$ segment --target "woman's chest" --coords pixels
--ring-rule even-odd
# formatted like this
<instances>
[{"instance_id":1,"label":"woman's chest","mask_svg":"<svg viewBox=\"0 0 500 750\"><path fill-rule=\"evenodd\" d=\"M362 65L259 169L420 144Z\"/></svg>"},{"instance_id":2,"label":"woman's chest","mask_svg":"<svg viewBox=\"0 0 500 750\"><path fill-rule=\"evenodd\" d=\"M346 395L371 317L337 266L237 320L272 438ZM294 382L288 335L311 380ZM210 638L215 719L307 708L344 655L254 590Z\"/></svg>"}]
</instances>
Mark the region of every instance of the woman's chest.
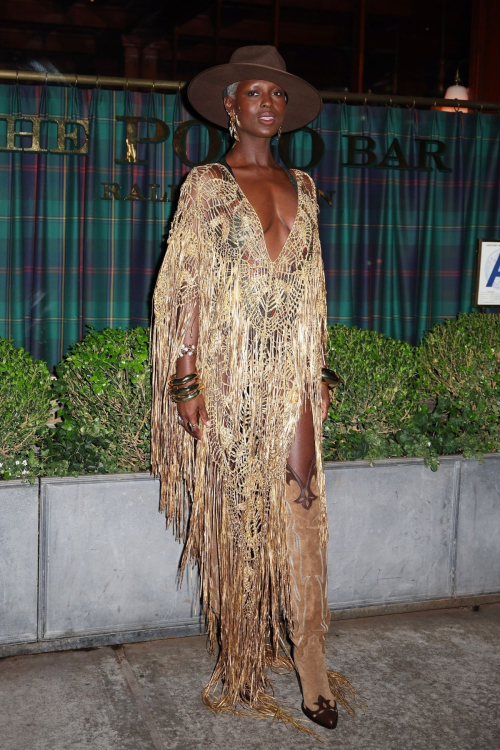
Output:
<instances>
[{"instance_id":1,"label":"woman's chest","mask_svg":"<svg viewBox=\"0 0 500 750\"><path fill-rule=\"evenodd\" d=\"M262 232L264 244L271 262L276 262L292 230L299 208L300 198L296 180L280 169L272 180L244 179L238 179L238 186L241 199Z\"/></svg>"},{"instance_id":2,"label":"woman's chest","mask_svg":"<svg viewBox=\"0 0 500 750\"><path fill-rule=\"evenodd\" d=\"M247 199L241 197L237 191L228 191L224 199L213 206L205 223L207 249L217 265L221 265L247 275L269 279L283 275L298 273L306 270L313 262L315 230L315 215L305 199L299 192L294 220L285 232L277 233L272 238L279 243L274 245L271 253L269 245L270 238L254 208Z\"/></svg>"},{"instance_id":3,"label":"woman's chest","mask_svg":"<svg viewBox=\"0 0 500 750\"><path fill-rule=\"evenodd\" d=\"M249 321L256 331L264 326L266 331L280 330L292 325L304 301L310 298L318 271L316 262L315 229L314 219L301 201L292 227L277 259L273 262L270 258L264 240L264 234L259 221L244 203L236 201L231 205L219 209L211 225L207 248L212 265L206 276L210 281L210 289L207 298L214 310L221 310L232 319L237 318Z\"/></svg>"}]
</instances>

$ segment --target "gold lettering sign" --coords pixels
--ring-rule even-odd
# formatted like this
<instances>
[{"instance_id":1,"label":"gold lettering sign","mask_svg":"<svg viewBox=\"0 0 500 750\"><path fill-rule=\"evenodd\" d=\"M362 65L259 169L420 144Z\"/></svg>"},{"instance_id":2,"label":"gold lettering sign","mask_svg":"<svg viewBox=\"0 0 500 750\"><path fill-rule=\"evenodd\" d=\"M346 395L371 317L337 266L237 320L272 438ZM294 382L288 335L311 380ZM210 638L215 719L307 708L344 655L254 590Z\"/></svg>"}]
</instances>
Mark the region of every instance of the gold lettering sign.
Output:
<instances>
[{"instance_id":1,"label":"gold lettering sign","mask_svg":"<svg viewBox=\"0 0 500 750\"><path fill-rule=\"evenodd\" d=\"M134 183L130 192L125 198L124 200L145 201L147 200L143 194L138 184Z\"/></svg>"},{"instance_id":2,"label":"gold lettering sign","mask_svg":"<svg viewBox=\"0 0 500 750\"><path fill-rule=\"evenodd\" d=\"M445 166L441 156L446 152L446 145L445 143L435 139L423 139L417 138L415 139L419 144L419 162L417 167L411 167L420 171L432 171L431 167L427 166L427 161L426 157L431 157L434 161L439 172L452 172L452 169ZM436 150L428 150L427 146L437 146Z\"/></svg>"},{"instance_id":3,"label":"gold lettering sign","mask_svg":"<svg viewBox=\"0 0 500 750\"><path fill-rule=\"evenodd\" d=\"M51 119L48 121L57 123L57 149L49 151L51 153L79 155L80 154L88 154L89 148L89 121L82 119ZM71 133L66 132L66 126L68 123L83 128L85 139L81 147L77 149L78 139L78 128L75 128ZM65 141L70 139L74 144L74 148L69 149L65 149Z\"/></svg>"},{"instance_id":4,"label":"gold lettering sign","mask_svg":"<svg viewBox=\"0 0 500 750\"><path fill-rule=\"evenodd\" d=\"M283 134L280 139L278 145L278 149L280 157L284 163L289 168L296 168L307 171L312 169L320 163L324 155L325 149L324 141L320 135L310 127L303 127L299 132L305 132L309 134L311 138L311 147L312 152L310 162L305 165L298 165L293 162L290 153L291 145L295 132L287 133Z\"/></svg>"},{"instance_id":5,"label":"gold lettering sign","mask_svg":"<svg viewBox=\"0 0 500 750\"><path fill-rule=\"evenodd\" d=\"M219 154L222 144L222 139L219 131L215 128L197 120L192 120L182 123L176 130L173 137L173 147L174 151L180 160L188 166L197 166L206 164L215 160ZM198 127L205 128L208 132L209 139L208 152L204 160L194 162L190 160L187 155L186 144L186 138L189 131L193 127Z\"/></svg>"},{"instance_id":6,"label":"gold lettering sign","mask_svg":"<svg viewBox=\"0 0 500 750\"><path fill-rule=\"evenodd\" d=\"M120 184L113 182L102 182L104 189L103 194L101 197L102 200L113 200L113 198L116 200L121 200L120 193Z\"/></svg>"},{"instance_id":7,"label":"gold lettering sign","mask_svg":"<svg viewBox=\"0 0 500 750\"><path fill-rule=\"evenodd\" d=\"M366 135L355 135L348 134L341 137L348 139L348 155L347 162L342 162L340 166L347 167L373 167L377 162L377 157L375 153L376 143L374 139ZM360 146L358 142L363 142Z\"/></svg>"},{"instance_id":8,"label":"gold lettering sign","mask_svg":"<svg viewBox=\"0 0 500 750\"><path fill-rule=\"evenodd\" d=\"M5 117L1 118L7 121L6 147L0 146L0 150L7 151L46 152L48 149L41 149L40 144L40 120L38 117L26 116L21 117ZM29 137L31 140L31 145L26 148L16 146L16 137ZM19 123L30 122L32 125L32 131L20 130L16 131L16 124Z\"/></svg>"},{"instance_id":9,"label":"gold lettering sign","mask_svg":"<svg viewBox=\"0 0 500 750\"><path fill-rule=\"evenodd\" d=\"M142 143L146 144L151 143L157 144L165 141L169 138L170 130L166 122L156 118L124 116L117 116L116 120L121 121L126 123L126 136L125 140L126 152L124 157L115 159L115 163L120 164L146 164L147 160L138 158L137 149L137 144ZM138 134L138 126L140 122L151 123L155 124L155 132L153 136L149 138L141 138Z\"/></svg>"},{"instance_id":10,"label":"gold lettering sign","mask_svg":"<svg viewBox=\"0 0 500 750\"><path fill-rule=\"evenodd\" d=\"M428 166L428 156L434 161L439 172L452 172L452 168L446 167L441 157L446 152L446 144L440 140L415 138L415 142L419 143L419 161L417 165L410 164L405 157L397 138L394 138L381 161L377 164L377 156L375 152L377 145L372 136L349 134L341 136L348 140L348 155L347 162L343 162L340 166L354 168L363 168L372 167L380 169L393 170L433 171L432 167ZM432 146L432 150L427 149Z\"/></svg>"},{"instance_id":11,"label":"gold lettering sign","mask_svg":"<svg viewBox=\"0 0 500 750\"><path fill-rule=\"evenodd\" d=\"M0 120L7 121L6 146L0 146L0 151L12 151L61 154L70 155L83 155L88 154L89 146L89 121L84 119L41 118L37 117L20 115L21 116L0 116ZM49 150L40 146L41 126L49 127L49 123L55 123L57 127L57 148ZM16 138L30 138L30 147L16 146ZM32 130L16 130L16 126L19 122L22 127L25 122L31 123ZM78 148L79 128L83 129L84 139L83 144ZM74 148L66 149L66 140L73 141ZM78 126L68 133L65 128L67 124Z\"/></svg>"},{"instance_id":12,"label":"gold lettering sign","mask_svg":"<svg viewBox=\"0 0 500 750\"><path fill-rule=\"evenodd\" d=\"M404 155L398 139L394 138L383 158L382 161L375 165L375 168L380 169L400 169L404 170L411 169Z\"/></svg>"},{"instance_id":13,"label":"gold lettering sign","mask_svg":"<svg viewBox=\"0 0 500 750\"><path fill-rule=\"evenodd\" d=\"M148 185L149 189L149 197L145 197L148 191L140 187L139 183L134 183L128 194L123 197L120 193L122 188L120 184L116 182L100 182L103 187L103 192L101 196L101 200L106 200L110 201L115 200L121 201L123 200L165 203L172 202L177 196L177 192L180 186L173 184L167 186L171 188L172 196L170 199L166 190L162 198L156 189L162 187L156 183L151 183Z\"/></svg>"},{"instance_id":14,"label":"gold lettering sign","mask_svg":"<svg viewBox=\"0 0 500 750\"><path fill-rule=\"evenodd\" d=\"M59 154L64 155L85 155L89 153L89 120L68 118L41 118L28 115L0 116L7 124L5 145L0 145L0 151ZM371 137L366 135L346 134L341 136L348 141L347 161L342 163L341 167L362 168L374 168L389 170L409 170L431 172L434 166L440 172L453 172L443 161L447 144L436 139L416 138L419 147L418 164L410 164L404 154L398 139L394 138L381 160L377 164L377 142ZM220 131L214 127L197 120L190 120L183 123L174 131L172 144L174 152L183 163L191 167L207 164L217 159L223 144ZM158 144L167 140L171 132L167 123L157 118L124 116L118 116L115 120L125 123L125 157L114 159L117 164L147 165L147 160L138 158L138 144ZM279 155L286 166L309 171L319 164L325 154L325 145L321 135L308 126L301 130L311 137L311 158L307 164L300 165L294 164L290 151L295 133L285 133L278 142ZM190 160L187 155L186 140L189 132L192 127L206 128L208 135L208 151L204 159L197 161ZM136 200L167 202L166 192L162 198L158 197L156 190L160 185L152 186L150 197L146 198L139 189L140 195L132 189L125 199L111 193L103 199ZM42 128L49 128L56 125L57 148L53 149L42 148L41 143ZM152 137L139 137L139 123L154 123L155 131ZM19 145L19 139L29 139L29 145L25 147ZM320 196L331 205L331 198L320 192ZM31 123L31 130L24 129L24 123ZM49 131L44 131L45 139L49 138ZM68 125L73 127L71 131L66 130ZM83 135L83 142L78 145Z\"/></svg>"},{"instance_id":15,"label":"gold lettering sign","mask_svg":"<svg viewBox=\"0 0 500 750\"><path fill-rule=\"evenodd\" d=\"M333 195L337 192L334 190L325 191L319 188L317 189L318 195L318 196L324 200L331 206L333 205Z\"/></svg>"}]
</instances>

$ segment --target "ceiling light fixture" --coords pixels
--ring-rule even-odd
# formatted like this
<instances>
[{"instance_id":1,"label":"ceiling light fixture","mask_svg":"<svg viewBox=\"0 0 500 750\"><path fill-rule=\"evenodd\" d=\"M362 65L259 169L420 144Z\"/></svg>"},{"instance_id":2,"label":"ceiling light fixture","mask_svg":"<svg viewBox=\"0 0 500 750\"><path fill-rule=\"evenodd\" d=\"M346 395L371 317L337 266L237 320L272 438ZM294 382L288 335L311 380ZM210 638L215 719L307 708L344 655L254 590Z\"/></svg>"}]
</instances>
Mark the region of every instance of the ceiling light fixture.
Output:
<instances>
[{"instance_id":1,"label":"ceiling light fixture","mask_svg":"<svg viewBox=\"0 0 500 750\"><path fill-rule=\"evenodd\" d=\"M460 100L461 101L468 100L469 97L467 88L461 84L461 80L459 76L459 71L457 67L454 85L448 87L445 93L444 99ZM458 111L467 113L469 108L458 107L440 107L440 111Z\"/></svg>"}]
</instances>

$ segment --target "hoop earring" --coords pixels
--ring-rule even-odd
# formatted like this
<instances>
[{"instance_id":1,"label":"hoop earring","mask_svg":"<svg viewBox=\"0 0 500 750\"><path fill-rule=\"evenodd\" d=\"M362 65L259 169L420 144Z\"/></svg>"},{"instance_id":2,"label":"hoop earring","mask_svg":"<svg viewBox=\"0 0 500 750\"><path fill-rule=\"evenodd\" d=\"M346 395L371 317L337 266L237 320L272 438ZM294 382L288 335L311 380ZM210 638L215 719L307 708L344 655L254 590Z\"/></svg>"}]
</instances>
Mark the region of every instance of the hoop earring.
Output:
<instances>
[{"instance_id":1,"label":"hoop earring","mask_svg":"<svg viewBox=\"0 0 500 750\"><path fill-rule=\"evenodd\" d=\"M276 136L277 134L277 140L279 141L280 138L282 133L282 127L280 126L278 130Z\"/></svg>"},{"instance_id":2,"label":"hoop earring","mask_svg":"<svg viewBox=\"0 0 500 750\"><path fill-rule=\"evenodd\" d=\"M237 131L236 127L237 119L235 112L234 111L230 113L229 132L231 136L235 141L239 142L240 140Z\"/></svg>"}]
</instances>

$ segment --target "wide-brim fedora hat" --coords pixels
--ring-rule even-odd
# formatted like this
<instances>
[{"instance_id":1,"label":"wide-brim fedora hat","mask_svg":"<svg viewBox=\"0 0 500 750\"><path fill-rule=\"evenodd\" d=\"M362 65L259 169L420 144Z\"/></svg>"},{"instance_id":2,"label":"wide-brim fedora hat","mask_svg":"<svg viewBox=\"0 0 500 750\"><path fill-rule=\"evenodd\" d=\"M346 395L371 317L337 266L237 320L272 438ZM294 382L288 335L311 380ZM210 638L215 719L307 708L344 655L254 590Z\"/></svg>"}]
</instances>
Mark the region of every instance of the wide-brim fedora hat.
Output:
<instances>
[{"instance_id":1,"label":"wide-brim fedora hat","mask_svg":"<svg viewBox=\"0 0 500 750\"><path fill-rule=\"evenodd\" d=\"M200 73L191 80L187 92L188 98L194 108L205 118L221 127L228 127L229 122L223 101L223 92L232 83L247 80L265 80L278 85L284 89L288 98L282 129L284 131L294 131L306 125L317 117L322 107L322 100L318 91L304 80L286 71L285 61L273 45L254 45L239 48L232 54L229 63L212 67Z\"/></svg>"}]
</instances>

